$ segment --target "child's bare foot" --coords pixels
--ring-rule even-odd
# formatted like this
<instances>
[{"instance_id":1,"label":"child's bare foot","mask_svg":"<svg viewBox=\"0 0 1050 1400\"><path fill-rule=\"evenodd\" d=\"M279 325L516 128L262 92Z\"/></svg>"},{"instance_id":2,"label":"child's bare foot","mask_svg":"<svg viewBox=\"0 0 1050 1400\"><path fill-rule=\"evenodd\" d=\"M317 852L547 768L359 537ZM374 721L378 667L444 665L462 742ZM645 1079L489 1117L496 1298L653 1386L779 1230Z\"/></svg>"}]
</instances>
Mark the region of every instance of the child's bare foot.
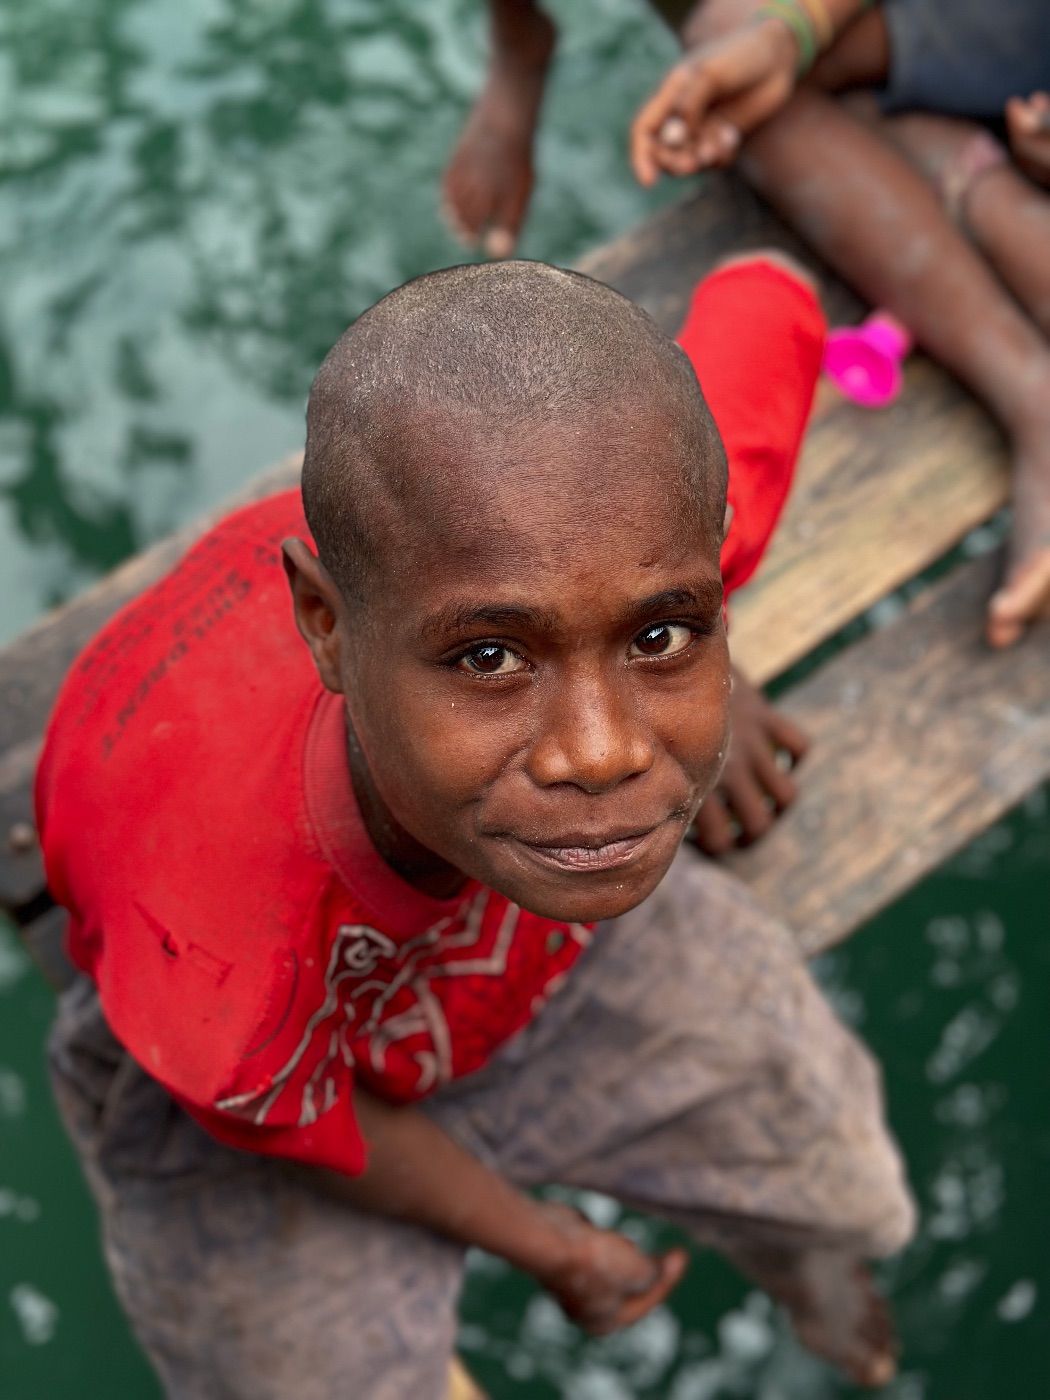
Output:
<instances>
[{"instance_id":1,"label":"child's bare foot","mask_svg":"<svg viewBox=\"0 0 1050 1400\"><path fill-rule=\"evenodd\" d=\"M1048 385L1040 422L1015 441L1016 458L1013 487L1013 522L1005 580L989 602L986 632L988 643L995 647L1006 647L1020 641L1029 623L1050 615L1050 389Z\"/></svg>"},{"instance_id":2,"label":"child's bare foot","mask_svg":"<svg viewBox=\"0 0 1050 1400\"><path fill-rule=\"evenodd\" d=\"M444 215L455 233L470 246L481 245L490 257L504 258L513 253L531 194L533 184L532 147L547 73L557 34L553 23L531 3L506 2L493 7L493 52L487 82L470 115L443 176Z\"/></svg>"},{"instance_id":3,"label":"child's bare foot","mask_svg":"<svg viewBox=\"0 0 1050 1400\"><path fill-rule=\"evenodd\" d=\"M898 1348L889 1309L875 1289L869 1270L862 1260L839 1251L813 1251L807 1253L797 1273L797 1283L790 1293L780 1292L780 1300L788 1309L798 1337L808 1349L841 1369L857 1384L873 1388L887 1384L895 1376Z\"/></svg>"},{"instance_id":4,"label":"child's bare foot","mask_svg":"<svg viewBox=\"0 0 1050 1400\"><path fill-rule=\"evenodd\" d=\"M1027 98L1015 97L1007 103L1004 114L1012 154L1018 165L1036 182L1050 187L1050 93L1038 92Z\"/></svg>"},{"instance_id":5,"label":"child's bare foot","mask_svg":"<svg viewBox=\"0 0 1050 1400\"><path fill-rule=\"evenodd\" d=\"M789 771L781 766L780 755L786 755L792 767L805 753L809 743L799 728L768 703L763 694L734 667L731 706L732 731L729 754L718 785L701 807L694 825L694 838L701 849L712 855L720 855L734 846L750 844L768 830L779 814L796 799L797 786Z\"/></svg>"}]
</instances>

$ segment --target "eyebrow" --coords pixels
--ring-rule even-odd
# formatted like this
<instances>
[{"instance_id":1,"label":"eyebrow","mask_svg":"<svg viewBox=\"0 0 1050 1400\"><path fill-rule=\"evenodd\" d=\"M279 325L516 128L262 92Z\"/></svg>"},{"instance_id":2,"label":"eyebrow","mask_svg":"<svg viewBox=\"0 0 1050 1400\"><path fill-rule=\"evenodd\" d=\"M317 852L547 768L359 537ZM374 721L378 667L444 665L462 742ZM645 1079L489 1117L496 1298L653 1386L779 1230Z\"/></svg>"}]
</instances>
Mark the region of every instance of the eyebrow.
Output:
<instances>
[{"instance_id":1,"label":"eyebrow","mask_svg":"<svg viewBox=\"0 0 1050 1400\"><path fill-rule=\"evenodd\" d=\"M511 605L494 605L473 607L451 604L441 609L426 620L421 627L421 636L429 640L453 633L484 627L495 631L519 628L547 632L555 630L557 623L555 615L547 610Z\"/></svg>"},{"instance_id":2,"label":"eyebrow","mask_svg":"<svg viewBox=\"0 0 1050 1400\"><path fill-rule=\"evenodd\" d=\"M721 579L699 579L693 587L669 589L632 603L623 609L618 620L623 626L641 625L655 616L664 616L685 609L705 614L713 614L721 608L723 601L723 590Z\"/></svg>"},{"instance_id":3,"label":"eyebrow","mask_svg":"<svg viewBox=\"0 0 1050 1400\"><path fill-rule=\"evenodd\" d=\"M476 607L448 604L422 623L421 634L425 640L440 639L449 635L481 628L495 632L519 629L549 633L557 630L560 620L549 610L513 605L493 605ZM691 587L665 590L629 604L618 616L617 624L624 627L641 626L654 617L668 615L684 609L714 615L722 605L723 593L721 580L701 580Z\"/></svg>"}]
</instances>

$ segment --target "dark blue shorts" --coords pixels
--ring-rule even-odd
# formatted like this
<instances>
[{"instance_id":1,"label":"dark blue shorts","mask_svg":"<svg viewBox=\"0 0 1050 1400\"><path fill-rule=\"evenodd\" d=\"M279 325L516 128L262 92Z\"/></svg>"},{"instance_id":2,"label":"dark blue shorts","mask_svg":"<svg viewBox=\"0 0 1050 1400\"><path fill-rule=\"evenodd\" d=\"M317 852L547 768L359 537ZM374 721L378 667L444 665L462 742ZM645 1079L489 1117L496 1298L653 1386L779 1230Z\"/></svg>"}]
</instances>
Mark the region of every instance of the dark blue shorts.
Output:
<instances>
[{"instance_id":1,"label":"dark blue shorts","mask_svg":"<svg viewBox=\"0 0 1050 1400\"><path fill-rule=\"evenodd\" d=\"M886 111L921 109L982 119L1001 118L1006 101L1013 96L1027 96L1038 90L1050 90L1050 0L881 0L890 39L890 76L881 100Z\"/></svg>"}]
</instances>

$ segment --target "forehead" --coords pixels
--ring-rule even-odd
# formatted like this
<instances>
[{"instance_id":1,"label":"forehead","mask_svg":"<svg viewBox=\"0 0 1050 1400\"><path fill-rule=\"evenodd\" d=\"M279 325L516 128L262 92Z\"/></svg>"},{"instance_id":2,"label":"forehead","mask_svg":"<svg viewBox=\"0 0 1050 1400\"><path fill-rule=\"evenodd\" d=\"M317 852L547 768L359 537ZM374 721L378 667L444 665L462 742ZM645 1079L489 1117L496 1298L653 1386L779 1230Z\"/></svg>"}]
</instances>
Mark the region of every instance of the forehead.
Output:
<instances>
[{"instance_id":1,"label":"forehead","mask_svg":"<svg viewBox=\"0 0 1050 1400\"><path fill-rule=\"evenodd\" d=\"M389 501L377 542L379 557L377 601L381 610L396 609L402 621L419 620L459 595L464 603L527 595L566 616L579 603L603 596L610 602L660 591L687 577L717 586L723 505L710 478L719 474L718 441L700 445L709 451L708 488L699 499L687 482L705 479L703 470L690 472L682 454L698 450L668 412L629 402L572 420L542 423L500 431L447 419L431 424L425 438L425 457L407 479L396 505Z\"/></svg>"}]
</instances>

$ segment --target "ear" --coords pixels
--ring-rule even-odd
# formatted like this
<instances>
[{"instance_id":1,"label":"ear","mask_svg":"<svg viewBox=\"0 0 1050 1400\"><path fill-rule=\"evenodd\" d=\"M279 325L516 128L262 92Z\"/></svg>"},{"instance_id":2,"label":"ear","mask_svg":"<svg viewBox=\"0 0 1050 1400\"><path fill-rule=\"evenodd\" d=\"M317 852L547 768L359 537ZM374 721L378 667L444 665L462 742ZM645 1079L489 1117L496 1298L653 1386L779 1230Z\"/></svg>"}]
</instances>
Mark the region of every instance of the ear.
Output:
<instances>
[{"instance_id":1,"label":"ear","mask_svg":"<svg viewBox=\"0 0 1050 1400\"><path fill-rule=\"evenodd\" d=\"M734 508L731 504L727 502L724 515L722 541L724 542L728 535L734 515Z\"/></svg>"},{"instance_id":2,"label":"ear","mask_svg":"<svg viewBox=\"0 0 1050 1400\"><path fill-rule=\"evenodd\" d=\"M343 693L341 659L342 638L338 624L343 608L342 598L335 584L317 557L305 543L297 538L289 538L282 542L282 560L291 590L297 626L312 655L322 683L330 692Z\"/></svg>"}]
</instances>

